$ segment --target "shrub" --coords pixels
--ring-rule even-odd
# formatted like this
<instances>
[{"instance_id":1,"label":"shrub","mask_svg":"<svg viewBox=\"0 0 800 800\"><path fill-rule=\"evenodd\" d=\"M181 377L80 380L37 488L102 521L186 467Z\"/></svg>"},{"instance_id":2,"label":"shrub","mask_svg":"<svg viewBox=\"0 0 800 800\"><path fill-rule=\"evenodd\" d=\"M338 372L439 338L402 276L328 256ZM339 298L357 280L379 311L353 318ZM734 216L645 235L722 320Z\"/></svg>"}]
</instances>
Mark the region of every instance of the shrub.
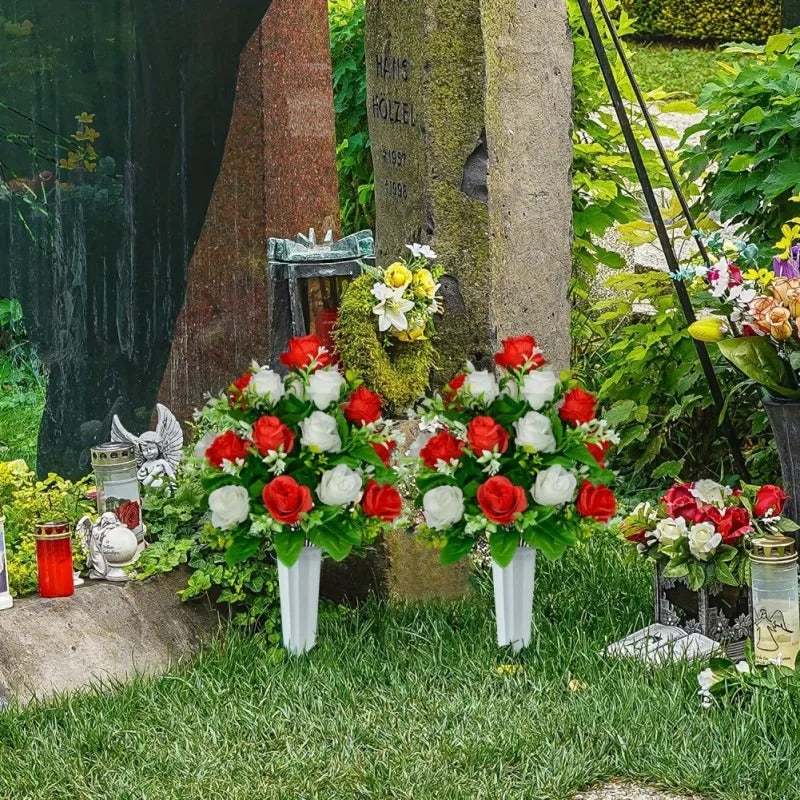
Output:
<instances>
[{"instance_id":1,"label":"shrub","mask_svg":"<svg viewBox=\"0 0 800 800\"><path fill-rule=\"evenodd\" d=\"M365 0L329 0L329 14L335 109L341 228L343 236L365 228L374 229L375 218L374 199L374 180L366 106L366 71L364 45L365 27Z\"/></svg>"},{"instance_id":2,"label":"shrub","mask_svg":"<svg viewBox=\"0 0 800 800\"><path fill-rule=\"evenodd\" d=\"M707 113L703 120L686 131L684 142L693 134L700 134L698 143L682 147L682 169L689 180L703 179L702 200L705 206L720 213L722 220L737 225L739 237L768 250L780 237L781 224L800 213L800 169L800 81L800 28L772 36L764 47L732 48L738 52L752 52L758 56L750 65L731 69L703 88L698 103Z\"/></svg>"},{"instance_id":3,"label":"shrub","mask_svg":"<svg viewBox=\"0 0 800 800\"><path fill-rule=\"evenodd\" d=\"M635 18L638 31L643 35L715 42L740 41L761 42L781 29L781 0L730 0L724 3L717 0L622 0L623 7Z\"/></svg>"}]
</instances>

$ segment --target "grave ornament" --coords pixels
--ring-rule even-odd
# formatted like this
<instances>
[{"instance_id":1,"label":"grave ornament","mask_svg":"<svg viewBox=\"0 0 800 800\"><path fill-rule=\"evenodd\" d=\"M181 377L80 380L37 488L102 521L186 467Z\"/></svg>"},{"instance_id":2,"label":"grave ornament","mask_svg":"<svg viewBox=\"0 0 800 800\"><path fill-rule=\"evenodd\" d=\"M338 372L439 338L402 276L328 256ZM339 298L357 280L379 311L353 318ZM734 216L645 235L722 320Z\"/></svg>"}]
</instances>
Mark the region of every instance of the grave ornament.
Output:
<instances>
[{"instance_id":1,"label":"grave ornament","mask_svg":"<svg viewBox=\"0 0 800 800\"><path fill-rule=\"evenodd\" d=\"M138 558L141 551L138 545L136 534L118 519L115 514L108 512L101 515L94 524L89 516L85 516L78 522L77 527L87 553L87 565L91 568L90 577L94 579L100 579L117 582L122 582L130 579L124 568L134 563Z\"/></svg>"},{"instance_id":2,"label":"grave ornament","mask_svg":"<svg viewBox=\"0 0 800 800\"><path fill-rule=\"evenodd\" d=\"M160 485L165 478L171 480L175 479L175 471L181 459L183 443L183 433L179 423L170 410L161 404L157 404L157 413L158 419L155 431L147 431L139 436L135 436L126 430L116 414L112 420L111 441L121 443L126 442L134 445L138 467L137 478L145 486Z\"/></svg>"}]
</instances>

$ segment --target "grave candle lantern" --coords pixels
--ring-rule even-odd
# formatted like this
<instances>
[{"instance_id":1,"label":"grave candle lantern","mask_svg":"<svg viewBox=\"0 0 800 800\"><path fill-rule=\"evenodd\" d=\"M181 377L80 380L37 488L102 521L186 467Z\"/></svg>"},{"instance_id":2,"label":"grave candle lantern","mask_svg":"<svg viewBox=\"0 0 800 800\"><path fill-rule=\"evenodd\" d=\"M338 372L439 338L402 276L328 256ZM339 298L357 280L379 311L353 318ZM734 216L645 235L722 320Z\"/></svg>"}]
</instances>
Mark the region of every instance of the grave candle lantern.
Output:
<instances>
[{"instance_id":1,"label":"grave candle lantern","mask_svg":"<svg viewBox=\"0 0 800 800\"><path fill-rule=\"evenodd\" d=\"M343 282L360 274L363 264L375 265L373 236L371 231L362 231L335 242L329 230L322 244L318 244L312 228L307 236L300 234L293 240L273 238L269 240L268 249L270 292L268 317L270 322L270 365L283 372L278 358L289 338L314 333L332 354L334 346L332 332L338 318L338 308Z\"/></svg>"},{"instance_id":2,"label":"grave candle lantern","mask_svg":"<svg viewBox=\"0 0 800 800\"><path fill-rule=\"evenodd\" d=\"M67 521L37 523L35 532L37 559L39 592L42 597L50 598L71 596L74 592L73 565L70 525Z\"/></svg>"},{"instance_id":3,"label":"grave candle lantern","mask_svg":"<svg viewBox=\"0 0 800 800\"><path fill-rule=\"evenodd\" d=\"M10 589L8 575L6 545L5 540L5 530L4 528L5 518L0 515L0 610L11 608L13 605L13 599L10 593Z\"/></svg>"},{"instance_id":4,"label":"grave candle lantern","mask_svg":"<svg viewBox=\"0 0 800 800\"><path fill-rule=\"evenodd\" d=\"M108 442L91 449L91 457L97 488L96 502L98 514L113 512L122 523L132 530L141 544L144 536L144 529L142 523L140 492L137 475L138 467L134 446L127 443Z\"/></svg>"},{"instance_id":5,"label":"grave candle lantern","mask_svg":"<svg viewBox=\"0 0 800 800\"><path fill-rule=\"evenodd\" d=\"M756 663L764 665L771 663L794 668L800 644L800 604L798 596L798 557L794 540L784 535L769 535L753 539L750 556L751 560L752 592L755 656Z\"/></svg>"}]
</instances>

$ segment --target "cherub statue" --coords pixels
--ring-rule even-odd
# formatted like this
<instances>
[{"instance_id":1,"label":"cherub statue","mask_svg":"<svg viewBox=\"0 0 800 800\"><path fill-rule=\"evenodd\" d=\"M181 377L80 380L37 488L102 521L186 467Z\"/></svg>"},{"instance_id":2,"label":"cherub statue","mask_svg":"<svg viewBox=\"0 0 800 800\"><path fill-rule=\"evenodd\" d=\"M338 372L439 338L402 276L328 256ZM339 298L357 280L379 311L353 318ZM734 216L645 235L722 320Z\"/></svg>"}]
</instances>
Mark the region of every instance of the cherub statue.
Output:
<instances>
[{"instance_id":1,"label":"cherub statue","mask_svg":"<svg viewBox=\"0 0 800 800\"><path fill-rule=\"evenodd\" d=\"M124 568L134 563L139 557L140 551L135 534L111 512L105 512L94 524L89 516L83 516L75 528L81 536L84 547L87 553L87 565L91 568L90 577L94 579L103 579L117 582L131 579Z\"/></svg>"},{"instance_id":2,"label":"cherub statue","mask_svg":"<svg viewBox=\"0 0 800 800\"><path fill-rule=\"evenodd\" d=\"M183 443L183 433L179 423L170 410L161 404L157 404L158 421L155 431L147 431L138 437L128 432L121 423L118 416L114 415L111 428L111 439L115 442L127 442L134 445L139 469L137 475L140 482L146 486L159 486L165 478L171 480L175 478L175 471L181 459Z\"/></svg>"}]
</instances>

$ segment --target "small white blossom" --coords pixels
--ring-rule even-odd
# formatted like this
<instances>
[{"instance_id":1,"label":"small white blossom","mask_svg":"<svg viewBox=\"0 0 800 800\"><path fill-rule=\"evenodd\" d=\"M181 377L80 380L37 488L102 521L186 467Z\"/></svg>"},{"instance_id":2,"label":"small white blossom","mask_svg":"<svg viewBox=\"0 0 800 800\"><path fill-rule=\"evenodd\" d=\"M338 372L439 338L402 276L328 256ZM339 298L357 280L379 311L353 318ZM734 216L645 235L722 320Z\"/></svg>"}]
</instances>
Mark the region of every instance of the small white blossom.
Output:
<instances>
[{"instance_id":1,"label":"small white blossom","mask_svg":"<svg viewBox=\"0 0 800 800\"><path fill-rule=\"evenodd\" d=\"M414 259L423 258L430 260L434 260L438 257L436 253L429 245L424 245L417 243L405 246L410 250Z\"/></svg>"}]
</instances>

